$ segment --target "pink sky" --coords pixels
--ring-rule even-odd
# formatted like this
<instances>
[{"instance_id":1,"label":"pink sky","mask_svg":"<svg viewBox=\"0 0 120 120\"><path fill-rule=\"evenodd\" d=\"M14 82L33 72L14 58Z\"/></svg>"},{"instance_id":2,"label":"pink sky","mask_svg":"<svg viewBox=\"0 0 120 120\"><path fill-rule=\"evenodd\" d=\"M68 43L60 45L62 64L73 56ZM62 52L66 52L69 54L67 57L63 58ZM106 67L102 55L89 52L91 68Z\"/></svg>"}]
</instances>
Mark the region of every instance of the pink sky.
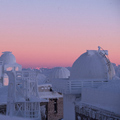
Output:
<instances>
[{"instance_id":1,"label":"pink sky","mask_svg":"<svg viewBox=\"0 0 120 120\"><path fill-rule=\"evenodd\" d=\"M23 67L43 67L68 66L72 66L73 62L83 53L90 49L95 49L99 46L109 51L109 57L111 61L117 64L120 64L120 11L120 4L119 0L101 0L90 2L88 0L82 1L75 1L77 2L69 1L70 2L62 1L63 2L57 1L34 1L34 2L30 0L28 4L25 0L18 1L14 0L10 2L4 1L0 2L0 52L7 51L12 51L16 58L18 64L22 64Z\"/></svg>"}]
</instances>

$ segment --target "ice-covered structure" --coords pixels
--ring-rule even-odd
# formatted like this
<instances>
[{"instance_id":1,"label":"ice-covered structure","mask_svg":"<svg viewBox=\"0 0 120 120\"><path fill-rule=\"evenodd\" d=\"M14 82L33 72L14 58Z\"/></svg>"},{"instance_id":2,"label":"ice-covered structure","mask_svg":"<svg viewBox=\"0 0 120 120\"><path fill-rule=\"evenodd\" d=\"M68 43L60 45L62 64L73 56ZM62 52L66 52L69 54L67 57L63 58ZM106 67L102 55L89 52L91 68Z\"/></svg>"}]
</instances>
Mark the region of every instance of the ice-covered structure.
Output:
<instances>
[{"instance_id":1,"label":"ice-covered structure","mask_svg":"<svg viewBox=\"0 0 120 120\"><path fill-rule=\"evenodd\" d=\"M120 80L120 65L117 66L115 63L112 63L115 70L116 76L119 77Z\"/></svg>"},{"instance_id":2,"label":"ice-covered structure","mask_svg":"<svg viewBox=\"0 0 120 120\"><path fill-rule=\"evenodd\" d=\"M12 116L17 116L32 119L39 119L39 120L43 118L48 119L58 119L63 118L63 97L61 94L54 91L52 91L52 85L50 84L42 84L44 83L36 84L38 83L37 80L36 72L32 71L18 71L14 73L11 71L7 72L10 81L8 86L2 86L0 89L0 113L2 114L6 114L6 109L7 111L7 115ZM7 105L7 109L6 107Z\"/></svg>"},{"instance_id":3,"label":"ice-covered structure","mask_svg":"<svg viewBox=\"0 0 120 120\"><path fill-rule=\"evenodd\" d=\"M8 85L8 81L9 82L7 74L4 72L9 71L21 71L22 70L22 66L20 64L16 63L16 59L14 55L13 56L12 52L7 51L5 52L1 52L3 53L0 58L0 80L1 84L6 85Z\"/></svg>"},{"instance_id":4,"label":"ice-covered structure","mask_svg":"<svg viewBox=\"0 0 120 120\"><path fill-rule=\"evenodd\" d=\"M37 79L38 85L43 84L47 83L46 82L46 76L44 74L38 73L37 75Z\"/></svg>"},{"instance_id":5,"label":"ice-covered structure","mask_svg":"<svg viewBox=\"0 0 120 120\"><path fill-rule=\"evenodd\" d=\"M3 67L4 72L5 71L9 71L13 70L16 71L20 71L22 67L21 68L21 64L20 66L17 62L16 64L16 59L14 55L13 56L12 52L6 51L5 53L4 51L0 58L1 65L4 65L0 67Z\"/></svg>"},{"instance_id":6,"label":"ice-covered structure","mask_svg":"<svg viewBox=\"0 0 120 120\"><path fill-rule=\"evenodd\" d=\"M83 88L82 91L82 97L81 101L76 101L76 117L77 119L79 115L79 118L83 119L84 117L82 116L88 116L89 118L102 120L106 119L110 119L112 120L116 119L120 119L120 101L119 103L120 97L120 80L113 80L106 83L107 84L102 85L97 88Z\"/></svg>"},{"instance_id":7,"label":"ice-covered structure","mask_svg":"<svg viewBox=\"0 0 120 120\"><path fill-rule=\"evenodd\" d=\"M7 115L12 116L18 116L22 117L27 118L41 119L40 109L40 105L39 105L42 100L42 99L39 98L37 86L36 77L36 73L29 71L18 71L16 72L8 71L6 72L9 78L8 94L7 103ZM43 100L43 101L47 101L45 100Z\"/></svg>"},{"instance_id":8,"label":"ice-covered structure","mask_svg":"<svg viewBox=\"0 0 120 120\"><path fill-rule=\"evenodd\" d=\"M61 78L69 78L67 77L71 74L70 73L66 68L60 67L55 67L57 68L53 68L50 73L50 70L49 72L50 76L49 74L46 78L45 75L38 73L40 74L37 74L38 83L38 87L39 97L45 99L49 100L48 101L47 103L43 102L45 103L40 103L44 105L44 111L45 109L47 110L47 114L45 115L47 120L57 120L63 118L63 95L57 92L52 90L52 86L51 82L52 78L56 78L54 79ZM44 113L42 112L41 112L42 114L41 115ZM66 74L67 71L67 76Z\"/></svg>"},{"instance_id":9,"label":"ice-covered structure","mask_svg":"<svg viewBox=\"0 0 120 120\"><path fill-rule=\"evenodd\" d=\"M53 71L51 75L51 79L62 78L69 78L70 76L70 72L67 68L63 67L55 67L54 69L53 67Z\"/></svg>"},{"instance_id":10,"label":"ice-covered structure","mask_svg":"<svg viewBox=\"0 0 120 120\"><path fill-rule=\"evenodd\" d=\"M95 120L120 120L120 101L119 103L120 97L120 80L113 80L106 83L107 84L102 85L97 88L83 88L82 91L82 97L81 101L76 101L75 104L75 112L76 120L85 119L87 118Z\"/></svg>"},{"instance_id":11,"label":"ice-covered structure","mask_svg":"<svg viewBox=\"0 0 120 120\"><path fill-rule=\"evenodd\" d=\"M89 79L90 81L90 79L95 80L93 79L98 80L96 79L101 80L110 80L115 76L115 72L113 67L111 63L107 57L106 54L108 54L108 51L104 51L98 50L100 51L92 50L88 50L87 52L83 54L74 62L71 70L71 74L70 79L79 79L84 80L85 78L85 80Z\"/></svg>"},{"instance_id":12,"label":"ice-covered structure","mask_svg":"<svg viewBox=\"0 0 120 120\"><path fill-rule=\"evenodd\" d=\"M70 72L67 68L63 67L55 67L54 69L53 67L51 74L47 77L47 81L50 83L51 83L53 79L69 79L70 75Z\"/></svg>"},{"instance_id":13,"label":"ice-covered structure","mask_svg":"<svg viewBox=\"0 0 120 120\"><path fill-rule=\"evenodd\" d=\"M70 78L69 80L59 79L56 82L55 78L52 82L53 88L54 90L63 94L64 114L64 119L67 120L82 120L84 115L86 120L86 118L95 119L101 119L101 116L94 118L96 117L92 117L97 114L91 114L94 113L90 110L93 110L92 107L98 107L98 112L96 113L100 114L100 106L104 106L104 104L107 104L107 100L109 101L109 98L111 97L104 97L107 93L108 92L110 96L114 95L114 101L113 98L110 103L108 102L108 103L109 105L105 105L110 108L112 108L115 104L117 108L116 110L118 110L120 106L119 103L116 105L115 101L116 103L117 101L118 103L120 94L119 89L117 91L119 92L115 92L116 96L111 92L107 89L106 88L106 93L102 94L102 90L100 96L100 97L104 103L103 105L102 103L98 98L97 100L95 95L99 96L100 90L102 89L97 89L101 86L105 86L109 84L110 84L111 81L116 84L117 84L115 79L113 82L113 80L115 76L115 72L113 67L108 57L108 51L106 50L101 49L101 47L98 47L98 50L87 50L87 52L83 54L74 62L72 67L71 69ZM89 108L86 114L84 113L86 112L85 109L87 104L89 104L90 109ZM106 111L108 110L108 114L110 115L112 110L110 112L109 110L111 109L106 109L105 107L103 108L104 110L102 111ZM115 113L111 116L115 118L116 118L120 116L120 114L117 116L115 115L119 113ZM112 100L113 100L113 104L110 106L109 106ZM115 91L114 90L112 86L111 91ZM97 102L100 105L98 106L96 106ZM87 91L87 89L91 89L91 91ZM118 84L120 85L119 81ZM92 106L90 106L90 105L94 105ZM86 105L84 106L81 105ZM88 97L89 95L89 99ZM89 114L90 112L90 116Z\"/></svg>"},{"instance_id":14,"label":"ice-covered structure","mask_svg":"<svg viewBox=\"0 0 120 120\"><path fill-rule=\"evenodd\" d=\"M45 75L33 70L22 70L22 66L16 63L16 60L14 55L10 52L3 52L2 56L0 58L0 80L1 84L0 89L0 113L5 114L12 117L13 116L17 116L25 118L34 119L38 120L37 119L41 120L43 118L47 119L58 118L58 119L63 118L63 115L62 110L63 106L62 100L63 96L61 94L54 91L52 91L52 85L50 84L45 84L46 82L46 77ZM9 86L8 84L9 81ZM59 110L57 109L60 108Z\"/></svg>"},{"instance_id":15,"label":"ice-covered structure","mask_svg":"<svg viewBox=\"0 0 120 120\"><path fill-rule=\"evenodd\" d=\"M39 96L40 98L48 100L48 102L44 103L46 102L41 102L41 115L45 116L46 120L61 120L59 119L63 118L63 95L57 92L52 90L52 85L50 84L41 84L39 85L38 86L38 90ZM45 109L42 109L43 108Z\"/></svg>"}]
</instances>

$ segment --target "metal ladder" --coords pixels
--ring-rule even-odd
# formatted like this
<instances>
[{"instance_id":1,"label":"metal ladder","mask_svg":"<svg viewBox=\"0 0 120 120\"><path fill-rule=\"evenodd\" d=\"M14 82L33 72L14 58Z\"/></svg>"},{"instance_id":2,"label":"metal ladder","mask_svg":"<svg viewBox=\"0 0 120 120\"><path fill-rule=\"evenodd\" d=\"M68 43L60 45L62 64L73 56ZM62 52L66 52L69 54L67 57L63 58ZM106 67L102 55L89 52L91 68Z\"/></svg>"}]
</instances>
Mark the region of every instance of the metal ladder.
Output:
<instances>
[{"instance_id":1,"label":"metal ladder","mask_svg":"<svg viewBox=\"0 0 120 120\"><path fill-rule=\"evenodd\" d=\"M108 73L112 72L111 71L111 63L107 54L106 55L105 49L104 51L100 46L98 51L100 55L104 58L105 58L106 64L108 69ZM100 50L101 48L102 50ZM104 53L103 54L103 52L104 52Z\"/></svg>"}]
</instances>

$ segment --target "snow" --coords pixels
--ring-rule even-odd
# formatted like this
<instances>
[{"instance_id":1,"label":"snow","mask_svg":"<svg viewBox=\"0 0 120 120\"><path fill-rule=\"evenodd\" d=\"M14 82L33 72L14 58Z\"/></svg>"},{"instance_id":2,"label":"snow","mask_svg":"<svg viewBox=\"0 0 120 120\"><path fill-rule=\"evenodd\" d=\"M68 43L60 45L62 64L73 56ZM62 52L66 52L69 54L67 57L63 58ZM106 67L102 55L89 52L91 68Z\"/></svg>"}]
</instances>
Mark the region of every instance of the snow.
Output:
<instances>
[{"instance_id":1,"label":"snow","mask_svg":"<svg viewBox=\"0 0 120 120\"><path fill-rule=\"evenodd\" d=\"M39 97L42 98L47 98L45 99L54 98L52 99L57 98L62 98L64 96L56 92L39 92Z\"/></svg>"},{"instance_id":2,"label":"snow","mask_svg":"<svg viewBox=\"0 0 120 120\"><path fill-rule=\"evenodd\" d=\"M12 52L7 51L5 52L1 52L3 53L0 58L0 61L3 61L5 65L6 64L12 64L16 63L16 59L14 55L13 56Z\"/></svg>"},{"instance_id":3,"label":"snow","mask_svg":"<svg viewBox=\"0 0 120 120\"><path fill-rule=\"evenodd\" d=\"M104 56L100 55L100 53L96 50L88 50L87 52L83 54L74 62L71 70L71 74L70 79L80 79L78 80L83 79L110 79L108 78L112 79L112 78L115 74L114 67L113 69L111 62L110 65L111 66L107 66L106 64L108 63L106 63L108 59ZM108 73L108 71L109 67L110 67L111 71L111 72Z\"/></svg>"},{"instance_id":4,"label":"snow","mask_svg":"<svg viewBox=\"0 0 120 120\"><path fill-rule=\"evenodd\" d=\"M38 85L43 84L46 82L46 76L43 74L38 73L37 77Z\"/></svg>"},{"instance_id":5,"label":"snow","mask_svg":"<svg viewBox=\"0 0 120 120\"><path fill-rule=\"evenodd\" d=\"M108 73L108 68L107 68L105 59L95 50L88 50L88 51L80 56L74 63L71 69L71 76L70 76L70 72L67 68L61 67L57 67L52 69L39 69L42 71L34 71L39 74L37 74L38 87L38 91L39 97L34 99L31 95L30 100L33 102L37 102L39 101L48 102L48 99L53 98L62 98L64 95L64 118L74 120L75 107L75 103L79 105L82 103L97 107L98 109L102 109L106 110L119 114L120 108L120 80L115 80L120 78L120 73L120 66L116 66L115 64L109 66L111 70L111 73ZM102 85L97 88L86 88L82 87L81 89L77 88L82 91L81 95L82 95L81 99L76 99L76 94L60 94L57 92L51 90L52 86L51 84L46 84L47 79L54 80L51 82L53 82L63 90L69 89L71 91L70 87L67 88L67 84L70 77L70 80L75 82L75 80L83 80L86 84L88 80L92 81L97 80L97 83L100 79L101 81L106 80L108 80L109 76L112 76L112 80L102 84ZM0 87L0 104L7 104L8 86ZM6 52L0 57L6 62L4 63L8 63L9 61L5 61L9 59L10 59L10 64L11 63L17 66L20 66L16 62L15 56L10 53L12 52ZM0 115L0 120L4 119L5 120L24 120L22 119L27 120L27 119L15 117L4 116ZM26 100L19 96L17 100L17 102L23 102ZM41 109L43 113L43 116L45 113L45 107L44 105ZM77 87L79 86L75 86L81 82L76 82L78 83L73 85L73 86ZM117 76L115 76L114 69L115 67L115 71ZM45 73L45 75L43 74L41 73ZM49 77L49 78L46 77L50 76ZM66 89L63 88L65 87Z\"/></svg>"},{"instance_id":6,"label":"snow","mask_svg":"<svg viewBox=\"0 0 120 120\"><path fill-rule=\"evenodd\" d=\"M53 72L51 73L50 78L51 79L64 78L69 78L70 76L70 72L67 68L63 67L55 67L54 69L53 67Z\"/></svg>"},{"instance_id":7,"label":"snow","mask_svg":"<svg viewBox=\"0 0 120 120\"><path fill-rule=\"evenodd\" d=\"M115 63L112 63L115 70L116 76L120 78L120 65L117 66Z\"/></svg>"},{"instance_id":8,"label":"snow","mask_svg":"<svg viewBox=\"0 0 120 120\"><path fill-rule=\"evenodd\" d=\"M31 119L17 117L13 117L2 115L0 115L0 120L29 120Z\"/></svg>"},{"instance_id":9,"label":"snow","mask_svg":"<svg viewBox=\"0 0 120 120\"><path fill-rule=\"evenodd\" d=\"M97 89L103 91L108 91L112 93L116 93L120 94L120 80L112 80L110 81L105 84L104 84Z\"/></svg>"},{"instance_id":10,"label":"snow","mask_svg":"<svg viewBox=\"0 0 120 120\"><path fill-rule=\"evenodd\" d=\"M68 94L63 94L63 114L64 118L63 116L64 120L75 120L75 103L74 105L76 97L77 96Z\"/></svg>"},{"instance_id":11,"label":"snow","mask_svg":"<svg viewBox=\"0 0 120 120\"><path fill-rule=\"evenodd\" d=\"M3 86L1 87L0 88L0 104L2 105L3 104L7 104L7 100L8 90L8 86Z\"/></svg>"},{"instance_id":12,"label":"snow","mask_svg":"<svg viewBox=\"0 0 120 120\"><path fill-rule=\"evenodd\" d=\"M120 81L113 80L103 85L98 88L83 88L82 91L82 98L81 103L85 103L96 107L101 108L105 110L107 110L113 112L117 114L120 114L119 112L120 110L120 101L119 103L120 99Z\"/></svg>"},{"instance_id":13,"label":"snow","mask_svg":"<svg viewBox=\"0 0 120 120\"><path fill-rule=\"evenodd\" d=\"M38 85L38 89L39 97L44 99L55 98L59 98L63 97L63 95L58 93L59 92L52 91L52 85L50 84L40 84L42 85ZM50 89L51 89L51 90L50 91Z\"/></svg>"}]
</instances>

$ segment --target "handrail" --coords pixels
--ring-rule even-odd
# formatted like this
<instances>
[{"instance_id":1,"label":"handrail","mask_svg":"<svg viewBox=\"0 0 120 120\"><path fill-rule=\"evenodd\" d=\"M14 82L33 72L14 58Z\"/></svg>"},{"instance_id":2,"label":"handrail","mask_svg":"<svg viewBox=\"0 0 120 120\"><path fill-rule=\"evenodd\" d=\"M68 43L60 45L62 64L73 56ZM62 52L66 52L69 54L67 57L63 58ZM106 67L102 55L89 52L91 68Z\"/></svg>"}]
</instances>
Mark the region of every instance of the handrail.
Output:
<instances>
[{"instance_id":1,"label":"handrail","mask_svg":"<svg viewBox=\"0 0 120 120\"><path fill-rule=\"evenodd\" d=\"M102 108L99 108L95 106L84 103L79 104L81 105L76 105L75 110L76 112L86 116L86 115L90 117L96 119L94 118L99 119L101 118L99 117L105 117L103 118L107 117L105 118L111 118L111 117L115 119L119 119L120 117L120 115L117 114L113 112L106 110Z\"/></svg>"},{"instance_id":2,"label":"handrail","mask_svg":"<svg viewBox=\"0 0 120 120\"><path fill-rule=\"evenodd\" d=\"M52 84L53 90L58 91L56 92L60 92L66 94L80 94L81 93L81 89L86 87L90 87L95 88L101 85L106 82L108 81L104 80L65 80L59 79L61 80L54 80L54 82Z\"/></svg>"}]
</instances>

